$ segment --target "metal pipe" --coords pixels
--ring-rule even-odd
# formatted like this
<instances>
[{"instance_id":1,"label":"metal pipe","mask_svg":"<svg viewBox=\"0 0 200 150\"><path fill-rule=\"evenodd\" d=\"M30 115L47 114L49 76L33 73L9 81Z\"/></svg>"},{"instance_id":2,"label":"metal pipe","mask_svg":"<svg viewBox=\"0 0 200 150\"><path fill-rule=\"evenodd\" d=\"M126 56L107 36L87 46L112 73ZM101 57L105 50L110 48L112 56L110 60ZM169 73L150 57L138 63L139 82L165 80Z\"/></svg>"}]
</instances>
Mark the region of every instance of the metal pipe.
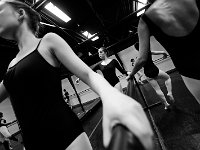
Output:
<instances>
[{"instance_id":1,"label":"metal pipe","mask_svg":"<svg viewBox=\"0 0 200 150\"><path fill-rule=\"evenodd\" d=\"M120 124L115 125L112 131L112 135L111 140L107 149L105 150L145 150L145 149L137 137L132 133L124 126Z\"/></svg>"},{"instance_id":2,"label":"metal pipe","mask_svg":"<svg viewBox=\"0 0 200 150\"><path fill-rule=\"evenodd\" d=\"M73 88L78 99L78 100L83 112L86 112L81 102L80 96L78 94L78 92L77 92L75 87L71 78L71 76L69 76L68 79L70 83Z\"/></svg>"},{"instance_id":3,"label":"metal pipe","mask_svg":"<svg viewBox=\"0 0 200 150\"><path fill-rule=\"evenodd\" d=\"M142 11L144 9L148 8L150 4L147 5L140 9L134 12L120 20L118 23L119 24L123 22L124 22L124 21L136 16L138 12ZM91 37L84 41L78 44L78 46L79 46L85 43L86 42L90 41L91 39L100 34L103 34L100 32L95 33L92 37ZM117 25L115 24L114 24L109 27L105 28L105 30L108 30L115 27Z\"/></svg>"}]
</instances>

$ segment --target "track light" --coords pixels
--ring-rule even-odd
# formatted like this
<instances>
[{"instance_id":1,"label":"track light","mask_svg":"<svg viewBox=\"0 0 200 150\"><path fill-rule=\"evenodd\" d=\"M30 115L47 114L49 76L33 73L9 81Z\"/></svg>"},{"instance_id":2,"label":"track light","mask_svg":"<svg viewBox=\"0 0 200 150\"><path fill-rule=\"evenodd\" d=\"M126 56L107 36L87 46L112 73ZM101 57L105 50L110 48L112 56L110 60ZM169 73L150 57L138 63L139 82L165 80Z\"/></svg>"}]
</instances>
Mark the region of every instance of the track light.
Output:
<instances>
[{"instance_id":1,"label":"track light","mask_svg":"<svg viewBox=\"0 0 200 150\"><path fill-rule=\"evenodd\" d=\"M55 15L62 20L67 23L67 22L71 20L71 18L63 12L57 7L53 4L50 2L45 6L45 10L46 9Z\"/></svg>"}]
</instances>

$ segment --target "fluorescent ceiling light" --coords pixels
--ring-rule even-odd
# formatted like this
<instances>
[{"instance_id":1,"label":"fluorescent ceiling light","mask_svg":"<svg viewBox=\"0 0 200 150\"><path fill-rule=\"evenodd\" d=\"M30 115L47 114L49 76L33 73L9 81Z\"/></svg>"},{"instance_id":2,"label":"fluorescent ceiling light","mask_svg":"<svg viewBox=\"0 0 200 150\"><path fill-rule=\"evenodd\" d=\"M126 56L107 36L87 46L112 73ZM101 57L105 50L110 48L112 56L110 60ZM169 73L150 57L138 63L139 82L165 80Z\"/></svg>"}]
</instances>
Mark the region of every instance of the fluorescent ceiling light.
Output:
<instances>
[{"instance_id":1,"label":"fluorescent ceiling light","mask_svg":"<svg viewBox=\"0 0 200 150\"><path fill-rule=\"evenodd\" d=\"M88 37L89 33L88 31L84 31L82 34L87 37Z\"/></svg>"},{"instance_id":2,"label":"fluorescent ceiling light","mask_svg":"<svg viewBox=\"0 0 200 150\"><path fill-rule=\"evenodd\" d=\"M58 8L50 2L51 3L48 3L45 7L47 10L51 12L55 15L62 20L67 23L67 22L71 20L72 19L68 16Z\"/></svg>"},{"instance_id":3,"label":"fluorescent ceiling light","mask_svg":"<svg viewBox=\"0 0 200 150\"><path fill-rule=\"evenodd\" d=\"M147 4L147 0L139 0L140 2L138 2L138 8L137 8L138 11L139 9L143 8L144 6L147 6L145 4ZM143 10L137 13L137 16L138 16L142 14L145 12L145 10ZM142 2L140 3L140 2Z\"/></svg>"},{"instance_id":4,"label":"fluorescent ceiling light","mask_svg":"<svg viewBox=\"0 0 200 150\"><path fill-rule=\"evenodd\" d=\"M97 36L96 36L90 40L94 41L96 40L100 38Z\"/></svg>"},{"instance_id":5,"label":"fluorescent ceiling light","mask_svg":"<svg viewBox=\"0 0 200 150\"><path fill-rule=\"evenodd\" d=\"M94 41L100 38L97 36L95 36L89 33L88 31L84 31L82 34L88 38L89 38L94 37L95 37L90 40Z\"/></svg>"}]
</instances>

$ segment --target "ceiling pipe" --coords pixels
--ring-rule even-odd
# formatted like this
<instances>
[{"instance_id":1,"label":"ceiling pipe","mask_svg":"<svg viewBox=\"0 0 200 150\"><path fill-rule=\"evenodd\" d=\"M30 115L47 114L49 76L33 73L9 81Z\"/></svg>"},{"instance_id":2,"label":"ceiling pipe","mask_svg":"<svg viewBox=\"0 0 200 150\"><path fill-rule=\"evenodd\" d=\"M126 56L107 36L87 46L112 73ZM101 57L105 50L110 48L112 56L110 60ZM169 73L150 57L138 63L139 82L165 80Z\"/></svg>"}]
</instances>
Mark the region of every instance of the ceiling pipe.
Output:
<instances>
[{"instance_id":1,"label":"ceiling pipe","mask_svg":"<svg viewBox=\"0 0 200 150\"><path fill-rule=\"evenodd\" d=\"M48 0L40 0L36 2L31 6L34 10L40 11L48 2L49 4ZM26 0L26 2L27 2L27 1Z\"/></svg>"},{"instance_id":2,"label":"ceiling pipe","mask_svg":"<svg viewBox=\"0 0 200 150\"><path fill-rule=\"evenodd\" d=\"M38 11L42 11L40 10L49 2L46 0L42 0L38 1L33 5L31 7L36 10ZM140 9L134 12L120 20L118 24L122 23L127 20L131 18L136 16L136 14L144 9L145 9L149 7L149 4ZM44 18L46 19L55 26L61 30L73 39L75 40L77 39L75 39L65 31L64 30L64 29L59 26L53 21L48 17L47 19L47 17L43 15ZM79 47L86 42L87 42L94 38L95 36L100 35L102 34L101 30L100 32L95 33L93 36L84 41L80 43L79 42L77 46L74 47ZM108 30L115 27L117 25L115 24L114 24L109 27L105 29ZM30 6L30 4L31 3L26 0L25 2L29 4ZM138 0L134 0L134 1L139 2Z\"/></svg>"},{"instance_id":3,"label":"ceiling pipe","mask_svg":"<svg viewBox=\"0 0 200 150\"><path fill-rule=\"evenodd\" d=\"M80 47L83 44L89 41L95 37L95 36L103 34L101 33L103 32L98 32L96 33L91 37L84 41L80 43L79 44L78 41L76 39L69 34L63 29L59 26L53 21L50 18L43 14L40 14L43 16L41 17L43 17L52 24L63 32L70 37L75 40L78 44L74 48ZM137 13L149 7L150 4L147 4L147 5L140 9L136 11L125 17L118 22L118 24L114 24L109 27L105 28L108 30L115 27L120 24L121 24L127 20L137 16ZM41 0L37 2L31 7L34 9L40 12L41 13L41 9L49 2L46 0ZM26 1L24 2L28 3L30 6L30 3ZM113 46L108 46L111 47ZM138 0L134 0L136 1Z\"/></svg>"},{"instance_id":4,"label":"ceiling pipe","mask_svg":"<svg viewBox=\"0 0 200 150\"><path fill-rule=\"evenodd\" d=\"M53 21L51 20L49 16L47 18L47 15L46 15L41 11L48 2L49 4L48 0L40 0L38 1L33 5L32 6L30 2L26 0L25 3L32 7L32 8L38 12L41 16L42 17L47 20L50 24L53 24L50 26L54 26L61 30L61 31L71 38L78 43L78 41L64 30L64 28L62 28L59 26Z\"/></svg>"},{"instance_id":5,"label":"ceiling pipe","mask_svg":"<svg viewBox=\"0 0 200 150\"><path fill-rule=\"evenodd\" d=\"M38 12L40 12L40 15L51 23L53 25L48 24L48 25L56 27L59 29L74 40L75 41L78 43L80 41L76 41L78 40L76 39L64 30L66 30L66 29L59 26L53 21L49 18L51 17L48 17L43 13L41 11L48 2L49 4L48 0L40 0L38 1L31 6L32 8ZM29 5L31 5L30 2L26 1L24 2L27 3ZM77 33L80 37L81 35ZM96 49L95 46L94 48ZM93 37L95 37L94 35ZM92 39L91 37L90 39Z\"/></svg>"},{"instance_id":6,"label":"ceiling pipe","mask_svg":"<svg viewBox=\"0 0 200 150\"><path fill-rule=\"evenodd\" d=\"M134 17L137 16L137 13L149 7L150 5L151 4L147 4L147 5L140 9L136 11L125 17L118 22L118 24L125 22L125 21ZM92 37L91 37L84 41L78 44L77 46L79 46L85 43L86 42L90 41L91 39L98 35L103 34L100 32L95 33ZM115 23L114 25L112 25L106 29L108 30L117 26Z\"/></svg>"},{"instance_id":7,"label":"ceiling pipe","mask_svg":"<svg viewBox=\"0 0 200 150\"><path fill-rule=\"evenodd\" d=\"M85 36L74 31L73 30L61 27L58 27L63 30L67 30L73 32L73 34L76 34L74 35L79 36L80 39L80 36L83 41L83 39L86 40L86 37ZM42 25L54 28L58 28L54 25L43 22L40 22L41 25L42 23Z\"/></svg>"}]
</instances>

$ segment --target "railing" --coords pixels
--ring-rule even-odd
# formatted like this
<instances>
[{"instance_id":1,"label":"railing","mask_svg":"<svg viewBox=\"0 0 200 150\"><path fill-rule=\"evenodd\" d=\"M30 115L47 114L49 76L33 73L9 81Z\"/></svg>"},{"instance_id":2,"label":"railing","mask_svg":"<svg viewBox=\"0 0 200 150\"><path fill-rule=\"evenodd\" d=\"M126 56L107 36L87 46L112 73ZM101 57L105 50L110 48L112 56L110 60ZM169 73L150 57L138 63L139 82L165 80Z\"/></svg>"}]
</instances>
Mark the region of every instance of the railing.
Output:
<instances>
[{"instance_id":1,"label":"railing","mask_svg":"<svg viewBox=\"0 0 200 150\"><path fill-rule=\"evenodd\" d=\"M136 136L129 131L126 127L120 124L116 125L113 129L112 133L112 137L109 145L107 149L105 150L145 150L145 149Z\"/></svg>"},{"instance_id":2,"label":"railing","mask_svg":"<svg viewBox=\"0 0 200 150\"><path fill-rule=\"evenodd\" d=\"M6 124L7 128L15 124L18 124L17 120L15 120Z\"/></svg>"},{"instance_id":3,"label":"railing","mask_svg":"<svg viewBox=\"0 0 200 150\"><path fill-rule=\"evenodd\" d=\"M111 140L107 149L105 150L145 150L145 149L137 137L133 134L124 126L120 124L117 124L117 125L113 127ZM21 131L19 129L19 131L13 134L13 136L19 135ZM12 125L17 123L17 121L13 121L9 126L13 126Z\"/></svg>"}]
</instances>

